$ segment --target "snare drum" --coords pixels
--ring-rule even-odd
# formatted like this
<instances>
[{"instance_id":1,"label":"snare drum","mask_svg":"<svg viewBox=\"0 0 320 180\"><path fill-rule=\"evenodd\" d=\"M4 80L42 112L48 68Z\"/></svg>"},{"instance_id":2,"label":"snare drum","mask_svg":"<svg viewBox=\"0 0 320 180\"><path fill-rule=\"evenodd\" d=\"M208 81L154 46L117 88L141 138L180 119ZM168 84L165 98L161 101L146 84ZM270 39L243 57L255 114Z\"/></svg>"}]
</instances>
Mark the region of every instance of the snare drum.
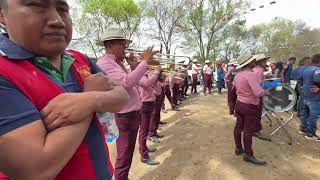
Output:
<instances>
[{"instance_id":1,"label":"snare drum","mask_svg":"<svg viewBox=\"0 0 320 180\"><path fill-rule=\"evenodd\" d=\"M266 109L270 111L277 112L283 112L291 110L295 105L297 100L297 96L295 90L288 85L279 83L277 84L274 83L272 87L268 89L271 95L263 97L263 104L265 108Z\"/></svg>"}]
</instances>

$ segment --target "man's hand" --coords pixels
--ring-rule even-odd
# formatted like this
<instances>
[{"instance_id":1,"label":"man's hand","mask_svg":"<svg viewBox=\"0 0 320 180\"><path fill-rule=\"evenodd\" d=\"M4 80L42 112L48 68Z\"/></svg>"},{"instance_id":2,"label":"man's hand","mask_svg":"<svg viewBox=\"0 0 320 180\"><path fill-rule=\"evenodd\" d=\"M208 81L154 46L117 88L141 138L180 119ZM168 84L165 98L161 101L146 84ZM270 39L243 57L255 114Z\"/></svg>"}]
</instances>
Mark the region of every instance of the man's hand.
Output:
<instances>
[{"instance_id":1,"label":"man's hand","mask_svg":"<svg viewBox=\"0 0 320 180\"><path fill-rule=\"evenodd\" d=\"M314 86L309 90L314 93L318 93L320 90L320 88L318 86Z\"/></svg>"},{"instance_id":2,"label":"man's hand","mask_svg":"<svg viewBox=\"0 0 320 180\"><path fill-rule=\"evenodd\" d=\"M271 94L266 88L265 90L266 96L270 96Z\"/></svg>"},{"instance_id":3,"label":"man's hand","mask_svg":"<svg viewBox=\"0 0 320 180\"><path fill-rule=\"evenodd\" d=\"M99 74L94 74L86 78L84 84L84 92L93 91L109 91L113 89L114 88L114 84L111 79L108 78L108 77L101 73L97 73Z\"/></svg>"},{"instance_id":4,"label":"man's hand","mask_svg":"<svg viewBox=\"0 0 320 180\"><path fill-rule=\"evenodd\" d=\"M95 107L95 100L90 93L65 93L59 95L53 99L41 110L41 114L43 117L43 121L47 129L47 130L51 131L59 127L77 123L93 115Z\"/></svg>"},{"instance_id":5,"label":"man's hand","mask_svg":"<svg viewBox=\"0 0 320 180\"><path fill-rule=\"evenodd\" d=\"M153 57L156 53L158 53L157 51L153 51L153 47L150 48L149 47L146 51L145 49L141 55L142 60L146 62L146 63L150 65L150 64L154 64L155 63Z\"/></svg>"},{"instance_id":6,"label":"man's hand","mask_svg":"<svg viewBox=\"0 0 320 180\"><path fill-rule=\"evenodd\" d=\"M162 66L160 65L156 67L158 68L156 70L159 72L163 71L162 70Z\"/></svg>"},{"instance_id":7,"label":"man's hand","mask_svg":"<svg viewBox=\"0 0 320 180\"><path fill-rule=\"evenodd\" d=\"M135 69L138 65L138 60L134 55L133 53L130 53L130 55L126 60L129 65L131 68L131 69Z\"/></svg>"}]
</instances>

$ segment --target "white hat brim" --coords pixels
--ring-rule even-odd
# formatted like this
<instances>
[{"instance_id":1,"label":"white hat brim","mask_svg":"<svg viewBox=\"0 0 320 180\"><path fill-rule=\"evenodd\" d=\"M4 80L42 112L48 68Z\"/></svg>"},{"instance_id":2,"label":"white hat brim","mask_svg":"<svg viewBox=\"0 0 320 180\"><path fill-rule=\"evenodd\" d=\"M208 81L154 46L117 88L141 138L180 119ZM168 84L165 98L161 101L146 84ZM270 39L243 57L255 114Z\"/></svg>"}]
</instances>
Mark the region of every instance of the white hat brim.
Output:
<instances>
[{"instance_id":1,"label":"white hat brim","mask_svg":"<svg viewBox=\"0 0 320 180\"><path fill-rule=\"evenodd\" d=\"M242 64L239 64L236 68L237 70L242 68L246 66L253 61L256 60L254 56L252 56L252 57Z\"/></svg>"},{"instance_id":2,"label":"white hat brim","mask_svg":"<svg viewBox=\"0 0 320 180\"><path fill-rule=\"evenodd\" d=\"M132 40L127 39L122 37L109 37L111 38L106 38L97 42L96 45L100 46L104 46L104 42L106 41L115 40L126 40L128 44L132 43Z\"/></svg>"},{"instance_id":3,"label":"white hat brim","mask_svg":"<svg viewBox=\"0 0 320 180\"><path fill-rule=\"evenodd\" d=\"M257 62L264 60L267 60L271 58L272 57L263 57L265 58L256 59Z\"/></svg>"}]
</instances>

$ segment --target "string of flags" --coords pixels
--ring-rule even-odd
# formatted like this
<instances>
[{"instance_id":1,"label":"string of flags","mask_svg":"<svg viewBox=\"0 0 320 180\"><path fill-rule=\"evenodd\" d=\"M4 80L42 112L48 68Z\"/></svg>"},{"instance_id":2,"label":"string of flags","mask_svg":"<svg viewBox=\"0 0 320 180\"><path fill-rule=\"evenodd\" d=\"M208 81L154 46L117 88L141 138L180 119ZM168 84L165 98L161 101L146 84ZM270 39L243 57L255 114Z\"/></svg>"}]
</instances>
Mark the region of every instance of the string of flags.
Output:
<instances>
[{"instance_id":1,"label":"string of flags","mask_svg":"<svg viewBox=\"0 0 320 180\"><path fill-rule=\"evenodd\" d=\"M253 12L257 10L257 8L251 8L249 12L247 11L242 12L242 13L241 12L237 14L244 14L242 15L244 15L249 13L250 11ZM222 21L228 21L232 19L234 17L232 16L226 16L224 17L223 17ZM276 4L276 1L270 1L269 4L270 6ZM259 8L261 9L267 7L264 5L260 5Z\"/></svg>"},{"instance_id":2,"label":"string of flags","mask_svg":"<svg viewBox=\"0 0 320 180\"><path fill-rule=\"evenodd\" d=\"M270 5L272 5L276 4L276 1L273 1L269 2ZM249 9L251 10L249 11L253 12L257 10L256 8ZM265 6L266 5L262 5L258 7L261 9L265 7ZM246 14L250 12L245 11L241 14Z\"/></svg>"}]
</instances>

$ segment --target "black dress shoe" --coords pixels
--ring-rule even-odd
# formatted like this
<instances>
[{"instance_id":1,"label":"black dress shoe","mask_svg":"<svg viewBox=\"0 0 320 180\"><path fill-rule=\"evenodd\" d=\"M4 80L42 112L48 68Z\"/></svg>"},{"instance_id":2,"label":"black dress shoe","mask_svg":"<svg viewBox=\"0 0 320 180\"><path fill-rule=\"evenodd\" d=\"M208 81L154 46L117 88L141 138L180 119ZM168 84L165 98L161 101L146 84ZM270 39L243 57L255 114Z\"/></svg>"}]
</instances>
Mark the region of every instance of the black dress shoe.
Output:
<instances>
[{"instance_id":1,"label":"black dress shoe","mask_svg":"<svg viewBox=\"0 0 320 180\"><path fill-rule=\"evenodd\" d=\"M156 150L158 149L154 148L149 147L147 151L149 152L147 153L152 153L156 152Z\"/></svg>"},{"instance_id":2,"label":"black dress shoe","mask_svg":"<svg viewBox=\"0 0 320 180\"><path fill-rule=\"evenodd\" d=\"M153 136L160 139L164 137L164 135L159 135L158 133Z\"/></svg>"},{"instance_id":3,"label":"black dress shoe","mask_svg":"<svg viewBox=\"0 0 320 180\"><path fill-rule=\"evenodd\" d=\"M141 162L152 166L157 165L161 164L157 161L150 159L151 158L145 159L141 158Z\"/></svg>"},{"instance_id":4,"label":"black dress shoe","mask_svg":"<svg viewBox=\"0 0 320 180\"><path fill-rule=\"evenodd\" d=\"M267 141L270 141L270 138L266 137L259 132L256 133L255 132L253 136L259 139Z\"/></svg>"},{"instance_id":5,"label":"black dress shoe","mask_svg":"<svg viewBox=\"0 0 320 180\"><path fill-rule=\"evenodd\" d=\"M165 121L159 121L159 124L162 125L167 124L167 122Z\"/></svg>"},{"instance_id":6,"label":"black dress shoe","mask_svg":"<svg viewBox=\"0 0 320 180\"><path fill-rule=\"evenodd\" d=\"M177 106L173 108L172 107L172 111L180 111L180 110Z\"/></svg>"},{"instance_id":7,"label":"black dress shoe","mask_svg":"<svg viewBox=\"0 0 320 180\"><path fill-rule=\"evenodd\" d=\"M244 153L243 149L240 149L236 148L235 151L235 155L237 155L238 156L243 154Z\"/></svg>"},{"instance_id":8,"label":"black dress shoe","mask_svg":"<svg viewBox=\"0 0 320 180\"><path fill-rule=\"evenodd\" d=\"M266 163L267 162L263 161L257 159L253 156L246 154L244 154L243 159L244 161L249 162L256 165L265 165Z\"/></svg>"}]
</instances>

